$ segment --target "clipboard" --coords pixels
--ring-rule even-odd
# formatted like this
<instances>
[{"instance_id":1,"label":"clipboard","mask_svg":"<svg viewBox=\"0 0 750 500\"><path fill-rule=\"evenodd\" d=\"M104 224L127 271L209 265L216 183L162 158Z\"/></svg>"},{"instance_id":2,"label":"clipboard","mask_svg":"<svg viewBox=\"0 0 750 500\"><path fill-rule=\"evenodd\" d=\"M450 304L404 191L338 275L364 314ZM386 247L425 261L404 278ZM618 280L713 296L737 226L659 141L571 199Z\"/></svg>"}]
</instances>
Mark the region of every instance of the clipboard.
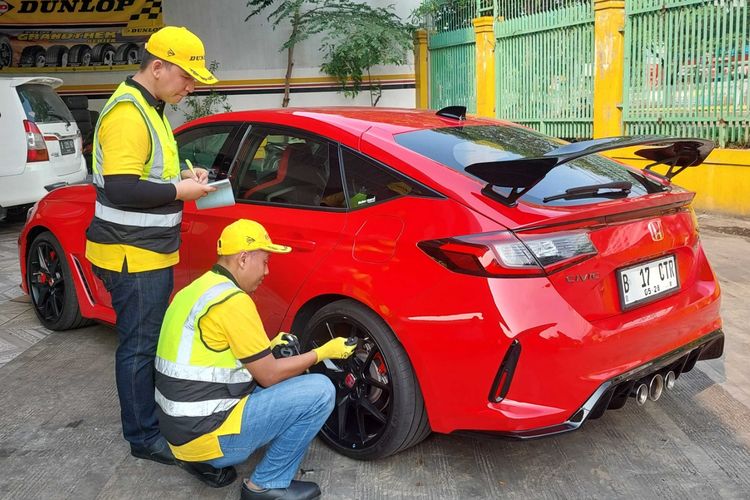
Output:
<instances>
[{"instance_id":1,"label":"clipboard","mask_svg":"<svg viewBox=\"0 0 750 500\"><path fill-rule=\"evenodd\" d=\"M210 192L205 196L196 200L196 206L199 210L228 206L233 206L235 202L233 191L229 178L213 182L207 184L216 188L216 191Z\"/></svg>"}]
</instances>

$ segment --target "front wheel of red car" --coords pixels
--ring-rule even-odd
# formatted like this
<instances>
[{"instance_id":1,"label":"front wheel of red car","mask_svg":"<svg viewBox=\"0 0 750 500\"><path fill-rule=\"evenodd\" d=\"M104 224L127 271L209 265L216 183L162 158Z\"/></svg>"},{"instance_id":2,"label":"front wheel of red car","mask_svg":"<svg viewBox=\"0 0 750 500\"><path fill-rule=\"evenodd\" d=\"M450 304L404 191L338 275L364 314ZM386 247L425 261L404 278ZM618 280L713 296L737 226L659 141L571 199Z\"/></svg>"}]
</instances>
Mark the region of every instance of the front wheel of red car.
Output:
<instances>
[{"instance_id":1,"label":"front wheel of red car","mask_svg":"<svg viewBox=\"0 0 750 500\"><path fill-rule=\"evenodd\" d=\"M347 299L328 304L315 313L309 321L301 339L304 350L319 346L334 337L359 337L359 342L353 355L348 360L329 360L314 365L309 371L324 374L330 378L336 388L336 398L334 410L321 430L320 438L337 452L355 459L368 460L387 457L419 443L429 435L430 429L422 395L407 354L387 324L374 312L360 303Z\"/></svg>"},{"instance_id":2,"label":"front wheel of red car","mask_svg":"<svg viewBox=\"0 0 750 500\"><path fill-rule=\"evenodd\" d=\"M50 232L43 232L34 238L27 253L27 281L30 294L36 315L44 326L49 329L58 331L78 328L86 325L90 322L81 316L73 282L73 278L59 242Z\"/></svg>"}]
</instances>

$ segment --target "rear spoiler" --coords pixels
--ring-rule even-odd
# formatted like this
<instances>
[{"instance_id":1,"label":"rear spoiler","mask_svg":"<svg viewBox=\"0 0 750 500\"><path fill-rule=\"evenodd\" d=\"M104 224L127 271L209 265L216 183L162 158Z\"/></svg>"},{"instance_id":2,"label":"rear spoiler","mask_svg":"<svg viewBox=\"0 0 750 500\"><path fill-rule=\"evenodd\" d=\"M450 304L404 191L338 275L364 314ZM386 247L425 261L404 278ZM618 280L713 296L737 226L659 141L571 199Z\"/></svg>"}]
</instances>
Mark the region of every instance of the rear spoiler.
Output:
<instances>
[{"instance_id":1,"label":"rear spoiler","mask_svg":"<svg viewBox=\"0 0 750 500\"><path fill-rule=\"evenodd\" d=\"M624 136L590 140L567 144L538 157L477 163L466 166L465 171L487 182L483 192L511 206L525 193L539 182L555 167L589 155L622 148L642 145L655 147L645 148L635 151L636 155L654 162L644 167L651 173L665 179L670 180L686 168L700 165L716 145L710 140L692 138L668 138L661 136ZM655 165L669 165L668 172L663 175L651 170ZM510 189L509 195L502 195L493 189L495 187Z\"/></svg>"}]
</instances>

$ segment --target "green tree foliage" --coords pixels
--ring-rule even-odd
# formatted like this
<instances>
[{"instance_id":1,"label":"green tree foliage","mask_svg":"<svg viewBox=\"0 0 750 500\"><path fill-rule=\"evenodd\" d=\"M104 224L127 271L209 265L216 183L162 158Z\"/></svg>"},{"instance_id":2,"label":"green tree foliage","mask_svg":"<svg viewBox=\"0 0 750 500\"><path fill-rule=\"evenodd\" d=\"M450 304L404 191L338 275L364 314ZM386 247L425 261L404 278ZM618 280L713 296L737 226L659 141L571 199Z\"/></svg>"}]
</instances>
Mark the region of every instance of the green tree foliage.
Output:
<instances>
[{"instance_id":1,"label":"green tree foliage","mask_svg":"<svg viewBox=\"0 0 750 500\"><path fill-rule=\"evenodd\" d=\"M389 9L377 9L365 18L361 18L352 23L336 25L327 36L321 49L327 51L320 69L325 73L334 77L341 86L345 95L353 98L360 92L365 76L369 88L371 105L375 106L380 99L382 86L379 81L373 81L370 70L373 66L389 64L400 65L405 64L407 51L413 47L412 29Z\"/></svg>"},{"instance_id":2,"label":"green tree foliage","mask_svg":"<svg viewBox=\"0 0 750 500\"><path fill-rule=\"evenodd\" d=\"M316 33L328 35L329 45L339 38L334 34L343 33L355 26L365 26L375 20L398 19L389 9L375 8L363 3L350 0L249 0L246 5L251 9L246 21L262 12L268 12L267 19L274 28L281 26L290 28L290 36L279 49L287 51L287 67L285 77L285 87L282 106L287 107L290 99L289 94L291 77L294 64L294 47Z\"/></svg>"},{"instance_id":3,"label":"green tree foliage","mask_svg":"<svg viewBox=\"0 0 750 500\"><path fill-rule=\"evenodd\" d=\"M227 112L231 111L231 107L227 101L227 96L211 90L206 96L189 96L185 97L181 106L172 105L172 109L181 111L185 117L185 121L189 121L221 111ZM214 60L209 64L208 68L210 72L215 74L219 67L219 63Z\"/></svg>"}]
</instances>

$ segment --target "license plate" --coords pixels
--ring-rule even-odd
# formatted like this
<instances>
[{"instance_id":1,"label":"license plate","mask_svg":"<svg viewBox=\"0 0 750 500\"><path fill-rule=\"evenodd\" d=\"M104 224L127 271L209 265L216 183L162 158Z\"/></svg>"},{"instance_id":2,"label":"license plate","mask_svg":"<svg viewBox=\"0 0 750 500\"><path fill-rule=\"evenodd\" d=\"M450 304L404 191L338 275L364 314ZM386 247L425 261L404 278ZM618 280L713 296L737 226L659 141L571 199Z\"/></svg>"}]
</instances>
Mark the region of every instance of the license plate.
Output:
<instances>
[{"instance_id":1,"label":"license plate","mask_svg":"<svg viewBox=\"0 0 750 500\"><path fill-rule=\"evenodd\" d=\"M70 139L64 139L59 141L60 145L60 150L62 155L72 154L75 153L75 147L74 140Z\"/></svg>"},{"instance_id":2,"label":"license plate","mask_svg":"<svg viewBox=\"0 0 750 500\"><path fill-rule=\"evenodd\" d=\"M679 281L675 255L665 257L618 270L617 275L621 306L623 310L629 309L644 303L652 301L679 289Z\"/></svg>"}]
</instances>

